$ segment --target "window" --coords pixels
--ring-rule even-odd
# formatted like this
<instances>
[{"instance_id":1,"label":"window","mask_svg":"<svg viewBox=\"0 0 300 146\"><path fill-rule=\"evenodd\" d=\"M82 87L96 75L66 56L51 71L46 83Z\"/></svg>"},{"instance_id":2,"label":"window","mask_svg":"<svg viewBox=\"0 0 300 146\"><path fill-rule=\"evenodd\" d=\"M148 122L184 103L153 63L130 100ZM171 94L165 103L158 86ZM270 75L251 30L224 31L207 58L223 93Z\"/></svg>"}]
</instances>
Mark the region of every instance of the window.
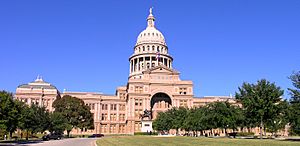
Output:
<instances>
[{"instance_id":1,"label":"window","mask_svg":"<svg viewBox=\"0 0 300 146\"><path fill-rule=\"evenodd\" d=\"M135 106L142 106L143 99L135 99Z\"/></svg>"},{"instance_id":2,"label":"window","mask_svg":"<svg viewBox=\"0 0 300 146\"><path fill-rule=\"evenodd\" d=\"M104 112L101 116L101 120L105 121L109 119L106 118L108 117L106 113L105 115Z\"/></svg>"},{"instance_id":3,"label":"window","mask_svg":"<svg viewBox=\"0 0 300 146\"><path fill-rule=\"evenodd\" d=\"M141 128L141 123L140 122L136 122L135 125L135 131L139 131Z\"/></svg>"},{"instance_id":4,"label":"window","mask_svg":"<svg viewBox=\"0 0 300 146\"><path fill-rule=\"evenodd\" d=\"M117 110L117 104L111 104L111 110Z\"/></svg>"},{"instance_id":5,"label":"window","mask_svg":"<svg viewBox=\"0 0 300 146\"><path fill-rule=\"evenodd\" d=\"M135 92L141 93L143 91L143 87L141 86L135 86Z\"/></svg>"},{"instance_id":6,"label":"window","mask_svg":"<svg viewBox=\"0 0 300 146\"><path fill-rule=\"evenodd\" d=\"M187 100L179 100L181 108L182 107L187 107Z\"/></svg>"},{"instance_id":7,"label":"window","mask_svg":"<svg viewBox=\"0 0 300 146\"><path fill-rule=\"evenodd\" d=\"M121 121L125 121L125 114L120 114L119 117L120 122Z\"/></svg>"},{"instance_id":8,"label":"window","mask_svg":"<svg viewBox=\"0 0 300 146\"><path fill-rule=\"evenodd\" d=\"M136 118L141 116L139 115L142 114L142 109L135 109L135 116Z\"/></svg>"},{"instance_id":9,"label":"window","mask_svg":"<svg viewBox=\"0 0 300 146\"><path fill-rule=\"evenodd\" d=\"M187 93L187 88L179 88L179 94L186 95Z\"/></svg>"},{"instance_id":10,"label":"window","mask_svg":"<svg viewBox=\"0 0 300 146\"><path fill-rule=\"evenodd\" d=\"M121 111L125 111L125 105L124 104L120 104L119 107L120 112Z\"/></svg>"},{"instance_id":11,"label":"window","mask_svg":"<svg viewBox=\"0 0 300 146\"><path fill-rule=\"evenodd\" d=\"M111 114L110 117L110 121L116 121L117 119L117 115L115 114Z\"/></svg>"},{"instance_id":12,"label":"window","mask_svg":"<svg viewBox=\"0 0 300 146\"><path fill-rule=\"evenodd\" d=\"M125 125L119 125L119 133L124 133L125 131Z\"/></svg>"},{"instance_id":13,"label":"window","mask_svg":"<svg viewBox=\"0 0 300 146\"><path fill-rule=\"evenodd\" d=\"M111 133L115 133L116 127L116 125L110 125L110 131Z\"/></svg>"},{"instance_id":14,"label":"window","mask_svg":"<svg viewBox=\"0 0 300 146\"><path fill-rule=\"evenodd\" d=\"M125 93L121 93L119 94L120 98L121 99L126 99L126 94Z\"/></svg>"},{"instance_id":15,"label":"window","mask_svg":"<svg viewBox=\"0 0 300 146\"><path fill-rule=\"evenodd\" d=\"M147 68L150 68L150 63L147 63Z\"/></svg>"},{"instance_id":16,"label":"window","mask_svg":"<svg viewBox=\"0 0 300 146\"><path fill-rule=\"evenodd\" d=\"M108 109L108 105L106 104L102 104L102 110L107 110Z\"/></svg>"},{"instance_id":17,"label":"window","mask_svg":"<svg viewBox=\"0 0 300 146\"><path fill-rule=\"evenodd\" d=\"M106 133L107 129L107 124L105 124L101 126L101 128L103 133Z\"/></svg>"}]
</instances>

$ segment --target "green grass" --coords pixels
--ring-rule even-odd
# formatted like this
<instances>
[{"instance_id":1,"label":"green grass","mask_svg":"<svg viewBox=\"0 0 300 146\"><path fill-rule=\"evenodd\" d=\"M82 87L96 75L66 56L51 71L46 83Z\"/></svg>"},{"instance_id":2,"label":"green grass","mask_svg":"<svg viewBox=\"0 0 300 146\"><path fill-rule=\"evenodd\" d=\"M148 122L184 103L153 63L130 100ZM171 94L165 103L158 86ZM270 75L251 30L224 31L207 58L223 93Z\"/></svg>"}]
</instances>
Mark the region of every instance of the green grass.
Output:
<instances>
[{"instance_id":1,"label":"green grass","mask_svg":"<svg viewBox=\"0 0 300 146\"><path fill-rule=\"evenodd\" d=\"M155 146L299 146L300 142L286 141L274 140L266 139L262 140L256 139L241 139L219 138L208 138L200 137L202 138L192 137L163 137L143 136L115 136L111 137L106 137L101 139L97 141L97 145L100 146Z\"/></svg>"}]
</instances>

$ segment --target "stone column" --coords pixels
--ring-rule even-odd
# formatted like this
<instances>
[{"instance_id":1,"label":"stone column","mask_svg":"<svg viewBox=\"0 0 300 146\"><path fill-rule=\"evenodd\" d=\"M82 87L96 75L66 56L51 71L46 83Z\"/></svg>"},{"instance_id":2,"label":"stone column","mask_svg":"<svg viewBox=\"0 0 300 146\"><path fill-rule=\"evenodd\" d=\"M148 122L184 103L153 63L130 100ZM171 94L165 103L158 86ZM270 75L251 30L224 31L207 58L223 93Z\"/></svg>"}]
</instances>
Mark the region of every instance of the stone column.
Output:
<instances>
[{"instance_id":1,"label":"stone column","mask_svg":"<svg viewBox=\"0 0 300 146\"><path fill-rule=\"evenodd\" d=\"M137 58L137 59L138 64L137 62L138 70L139 72L141 70L140 65L140 58L141 57Z\"/></svg>"},{"instance_id":2,"label":"stone column","mask_svg":"<svg viewBox=\"0 0 300 146\"><path fill-rule=\"evenodd\" d=\"M146 69L146 63L145 59L146 57L144 55L143 60L144 63L142 64L144 65L143 69Z\"/></svg>"},{"instance_id":3,"label":"stone column","mask_svg":"<svg viewBox=\"0 0 300 146\"><path fill-rule=\"evenodd\" d=\"M150 68L152 68L152 56L150 56Z\"/></svg>"},{"instance_id":4,"label":"stone column","mask_svg":"<svg viewBox=\"0 0 300 146\"><path fill-rule=\"evenodd\" d=\"M130 60L130 74L132 71L132 60Z\"/></svg>"},{"instance_id":5,"label":"stone column","mask_svg":"<svg viewBox=\"0 0 300 146\"><path fill-rule=\"evenodd\" d=\"M119 121L119 108L120 104L117 104L117 115L116 120Z\"/></svg>"},{"instance_id":6,"label":"stone column","mask_svg":"<svg viewBox=\"0 0 300 146\"><path fill-rule=\"evenodd\" d=\"M110 121L111 120L110 117L111 112L110 114L111 104L108 104L108 108L107 111L108 109L108 114L107 121Z\"/></svg>"}]
</instances>

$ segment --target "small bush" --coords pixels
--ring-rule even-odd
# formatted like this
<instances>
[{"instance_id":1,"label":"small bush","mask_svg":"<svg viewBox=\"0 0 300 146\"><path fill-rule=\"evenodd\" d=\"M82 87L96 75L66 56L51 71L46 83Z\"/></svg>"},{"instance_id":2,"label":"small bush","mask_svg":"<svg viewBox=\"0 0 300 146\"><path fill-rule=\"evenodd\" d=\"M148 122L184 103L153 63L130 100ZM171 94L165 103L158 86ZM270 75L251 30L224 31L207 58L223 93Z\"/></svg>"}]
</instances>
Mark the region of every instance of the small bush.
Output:
<instances>
[{"instance_id":1,"label":"small bush","mask_svg":"<svg viewBox=\"0 0 300 146\"><path fill-rule=\"evenodd\" d=\"M254 133L252 132L241 132L237 133L237 136L254 136Z\"/></svg>"}]
</instances>

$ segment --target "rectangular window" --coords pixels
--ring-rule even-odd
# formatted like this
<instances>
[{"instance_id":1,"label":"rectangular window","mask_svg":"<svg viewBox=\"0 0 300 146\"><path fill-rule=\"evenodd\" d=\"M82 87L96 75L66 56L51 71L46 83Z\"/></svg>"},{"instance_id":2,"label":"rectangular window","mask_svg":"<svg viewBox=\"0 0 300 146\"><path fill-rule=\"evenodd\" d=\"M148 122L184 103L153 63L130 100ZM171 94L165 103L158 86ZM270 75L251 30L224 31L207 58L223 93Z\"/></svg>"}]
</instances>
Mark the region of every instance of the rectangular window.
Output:
<instances>
[{"instance_id":1,"label":"rectangular window","mask_svg":"<svg viewBox=\"0 0 300 146\"><path fill-rule=\"evenodd\" d=\"M119 107L120 112L121 111L125 111L125 105L124 104L120 104Z\"/></svg>"},{"instance_id":2,"label":"rectangular window","mask_svg":"<svg viewBox=\"0 0 300 146\"><path fill-rule=\"evenodd\" d=\"M117 119L116 120L117 116L116 114L111 114L110 117L110 121L116 121Z\"/></svg>"},{"instance_id":3,"label":"rectangular window","mask_svg":"<svg viewBox=\"0 0 300 146\"><path fill-rule=\"evenodd\" d=\"M187 88L179 88L179 94L184 95L188 94L187 93Z\"/></svg>"},{"instance_id":4,"label":"rectangular window","mask_svg":"<svg viewBox=\"0 0 300 146\"><path fill-rule=\"evenodd\" d=\"M142 106L143 99L135 99L135 106Z\"/></svg>"},{"instance_id":5,"label":"rectangular window","mask_svg":"<svg viewBox=\"0 0 300 146\"><path fill-rule=\"evenodd\" d=\"M182 107L187 107L187 100L179 100L181 108Z\"/></svg>"},{"instance_id":6,"label":"rectangular window","mask_svg":"<svg viewBox=\"0 0 300 146\"><path fill-rule=\"evenodd\" d=\"M141 86L135 86L135 92L139 93L143 92L143 87Z\"/></svg>"},{"instance_id":7,"label":"rectangular window","mask_svg":"<svg viewBox=\"0 0 300 146\"><path fill-rule=\"evenodd\" d=\"M117 110L117 104L111 104L111 110L115 110L113 111Z\"/></svg>"},{"instance_id":8,"label":"rectangular window","mask_svg":"<svg viewBox=\"0 0 300 146\"><path fill-rule=\"evenodd\" d=\"M120 122L121 121L125 121L125 114L120 114L119 117Z\"/></svg>"},{"instance_id":9,"label":"rectangular window","mask_svg":"<svg viewBox=\"0 0 300 146\"><path fill-rule=\"evenodd\" d=\"M102 110L107 110L108 109L108 105L106 104L102 104Z\"/></svg>"},{"instance_id":10,"label":"rectangular window","mask_svg":"<svg viewBox=\"0 0 300 146\"><path fill-rule=\"evenodd\" d=\"M107 119L107 114L104 114L104 112L101 116L101 120L105 121L109 119Z\"/></svg>"}]
</instances>

